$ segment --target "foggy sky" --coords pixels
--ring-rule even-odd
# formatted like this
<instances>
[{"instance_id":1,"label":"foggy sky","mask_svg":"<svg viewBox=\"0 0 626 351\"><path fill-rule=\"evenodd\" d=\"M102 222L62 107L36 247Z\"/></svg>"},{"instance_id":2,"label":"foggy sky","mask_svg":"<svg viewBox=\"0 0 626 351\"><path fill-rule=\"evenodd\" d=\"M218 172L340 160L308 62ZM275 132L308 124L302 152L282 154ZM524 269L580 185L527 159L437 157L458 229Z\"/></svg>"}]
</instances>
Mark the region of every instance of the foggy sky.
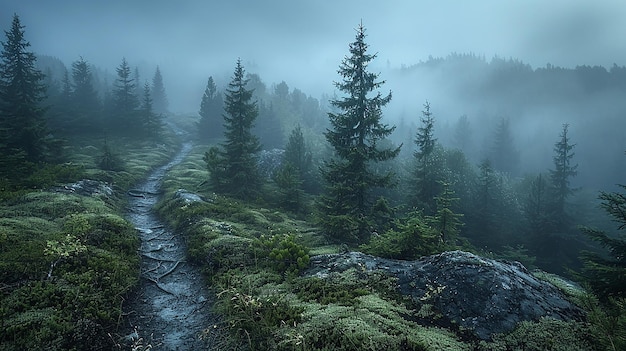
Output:
<instances>
[{"instance_id":1,"label":"foggy sky","mask_svg":"<svg viewBox=\"0 0 626 351\"><path fill-rule=\"evenodd\" d=\"M89 62L114 73L122 58L126 58L131 66L150 67L142 78L150 79L157 64L161 69L172 110L184 112L196 112L208 76L213 75L220 86L225 85L234 68L235 60L241 58L248 73L258 73L267 85L285 80L288 84L314 96L335 90L332 82L339 79L336 72L340 62L348 53L348 43L354 40L355 28L361 20L367 29L369 49L380 54L374 69L379 71L425 61L429 56L444 57L452 52L519 59L536 67L550 63L557 66L600 65L607 67L626 64L626 42L622 39L626 29L626 6L622 0L565 0L389 1L354 0L329 1L321 0L231 0L227 1L119 0L97 1L73 0L3 0L0 4L0 28L8 30L14 12L19 15L34 53L59 57L68 67L81 56Z\"/></svg>"}]
</instances>

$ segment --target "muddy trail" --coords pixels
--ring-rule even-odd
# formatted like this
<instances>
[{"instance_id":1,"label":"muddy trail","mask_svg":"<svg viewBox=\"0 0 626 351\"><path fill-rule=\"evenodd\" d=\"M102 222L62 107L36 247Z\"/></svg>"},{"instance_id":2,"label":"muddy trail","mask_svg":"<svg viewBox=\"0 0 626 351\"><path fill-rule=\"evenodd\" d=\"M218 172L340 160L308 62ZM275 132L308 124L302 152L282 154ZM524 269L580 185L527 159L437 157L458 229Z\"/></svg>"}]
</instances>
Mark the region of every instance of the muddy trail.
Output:
<instances>
[{"instance_id":1,"label":"muddy trail","mask_svg":"<svg viewBox=\"0 0 626 351\"><path fill-rule=\"evenodd\" d=\"M207 334L206 330L218 322L211 310L215 295L208 290L199 268L186 262L186 249L183 237L172 231L159 219L153 208L159 199L160 188L167 171L182 161L192 148L191 143L185 143L181 150L169 163L154 170L145 181L129 192L129 206L127 217L138 229L141 241L141 278L137 289L125 304L124 312L126 316L127 328L125 344L136 347L140 345L156 350L213 350L219 342L213 332Z\"/></svg>"}]
</instances>

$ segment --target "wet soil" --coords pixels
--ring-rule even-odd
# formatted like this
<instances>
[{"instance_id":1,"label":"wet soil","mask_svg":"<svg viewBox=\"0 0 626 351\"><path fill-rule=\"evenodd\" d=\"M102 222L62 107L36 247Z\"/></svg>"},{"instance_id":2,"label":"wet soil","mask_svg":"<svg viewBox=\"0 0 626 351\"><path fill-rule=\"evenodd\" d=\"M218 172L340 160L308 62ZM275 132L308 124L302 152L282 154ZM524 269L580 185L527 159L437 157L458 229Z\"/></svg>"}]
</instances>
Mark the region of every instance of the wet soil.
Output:
<instances>
[{"instance_id":1,"label":"wet soil","mask_svg":"<svg viewBox=\"0 0 626 351\"><path fill-rule=\"evenodd\" d=\"M145 181L129 192L129 208L127 216L138 230L141 241L141 277L138 288L126 302L124 310L127 323L126 344L148 346L153 350L214 350L217 342L214 327L218 321L212 310L215 295L209 291L199 268L185 261L186 249L183 237L169 229L158 217L153 208L159 199L161 185L166 172L182 161L191 149L191 144L184 144L180 152L167 164L154 170Z\"/></svg>"}]
</instances>

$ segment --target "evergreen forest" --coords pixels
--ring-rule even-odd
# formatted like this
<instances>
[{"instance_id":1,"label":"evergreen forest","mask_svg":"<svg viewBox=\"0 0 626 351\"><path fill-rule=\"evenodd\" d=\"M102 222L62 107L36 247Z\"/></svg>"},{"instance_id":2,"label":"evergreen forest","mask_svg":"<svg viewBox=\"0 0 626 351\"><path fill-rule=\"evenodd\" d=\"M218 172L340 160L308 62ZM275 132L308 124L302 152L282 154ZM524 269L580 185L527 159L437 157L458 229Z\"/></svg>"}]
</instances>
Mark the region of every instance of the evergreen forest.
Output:
<instances>
[{"instance_id":1,"label":"evergreen forest","mask_svg":"<svg viewBox=\"0 0 626 351\"><path fill-rule=\"evenodd\" d=\"M205 83L191 112L173 111L168 79L177 73L121 58L101 68L79 55L72 63L35 51L29 41L31 31L15 13L1 40L0 67L0 350L158 350L163 338L143 334L140 328L128 333L131 297L140 294L142 284L160 284L143 278L140 229L129 221L129 198L145 196L135 190L153 170L169 162L188 143L190 150L165 176L154 211L185 243L186 257L175 263L197 266L211 295L211 310L219 322L207 321L200 339L221 350L625 350L626 338L626 66L532 67L519 60L457 53L383 71L377 68L377 47L370 47L368 27L358 24L325 94L316 97L289 84L289 71L282 82L267 82L249 63L254 57L233 58L232 65L199 77ZM457 325L447 325L426 301L409 301L394 289L397 283L390 278L351 269L326 280L306 273L318 256L358 251L378 258L409 261L453 251L464 251L490 259L521 263L532 274L555 285L583 313L579 321L562 321L548 317L518 324L513 331L484 340L474 338ZM432 82L443 81L447 89L440 89Z\"/></svg>"}]
</instances>

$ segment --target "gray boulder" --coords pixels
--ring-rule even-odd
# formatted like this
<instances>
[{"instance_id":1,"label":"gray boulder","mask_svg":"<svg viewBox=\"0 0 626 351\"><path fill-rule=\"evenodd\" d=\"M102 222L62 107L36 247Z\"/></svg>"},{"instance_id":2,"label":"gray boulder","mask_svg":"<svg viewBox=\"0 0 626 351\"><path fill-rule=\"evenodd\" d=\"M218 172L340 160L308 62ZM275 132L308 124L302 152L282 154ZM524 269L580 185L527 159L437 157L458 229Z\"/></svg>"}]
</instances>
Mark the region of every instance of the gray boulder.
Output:
<instances>
[{"instance_id":1,"label":"gray boulder","mask_svg":"<svg viewBox=\"0 0 626 351\"><path fill-rule=\"evenodd\" d=\"M196 202L206 202L205 199L198 195L194 193L188 191L184 189L179 189L174 193L174 198L182 201L186 204L188 204Z\"/></svg>"},{"instance_id":2,"label":"gray boulder","mask_svg":"<svg viewBox=\"0 0 626 351\"><path fill-rule=\"evenodd\" d=\"M438 318L438 323L453 326L479 339L489 340L493 334L510 332L520 321L535 321L543 317L550 317L560 320L582 320L583 312L569 301L560 290L550 283L537 279L521 263L489 259L466 252L458 251L450 251L413 261L384 259L357 252L315 256L311 258L311 266L304 274L324 278L331 276L335 272L340 272L353 268L362 271L378 271L397 278L397 291L403 295L411 298L417 306L428 306Z\"/></svg>"},{"instance_id":3,"label":"gray boulder","mask_svg":"<svg viewBox=\"0 0 626 351\"><path fill-rule=\"evenodd\" d=\"M113 194L113 190L112 186L108 183L101 181L94 180L88 179L83 179L74 183L68 184L61 186L55 187L53 190L57 192L68 193L76 194L84 196L96 196L111 197Z\"/></svg>"}]
</instances>

